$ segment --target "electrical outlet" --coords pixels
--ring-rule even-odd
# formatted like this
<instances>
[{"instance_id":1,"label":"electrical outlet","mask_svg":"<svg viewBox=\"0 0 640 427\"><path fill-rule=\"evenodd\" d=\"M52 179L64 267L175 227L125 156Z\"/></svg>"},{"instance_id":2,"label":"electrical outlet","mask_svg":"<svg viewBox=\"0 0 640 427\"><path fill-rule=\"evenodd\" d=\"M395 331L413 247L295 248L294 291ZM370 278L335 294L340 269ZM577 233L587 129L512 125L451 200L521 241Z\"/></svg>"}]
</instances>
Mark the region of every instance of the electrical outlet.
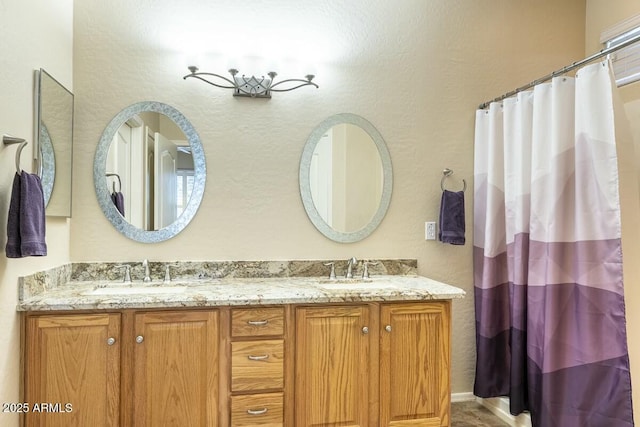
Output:
<instances>
[{"instance_id":1,"label":"electrical outlet","mask_svg":"<svg viewBox=\"0 0 640 427\"><path fill-rule=\"evenodd\" d=\"M436 222L425 222L425 239L428 240L436 240Z\"/></svg>"}]
</instances>

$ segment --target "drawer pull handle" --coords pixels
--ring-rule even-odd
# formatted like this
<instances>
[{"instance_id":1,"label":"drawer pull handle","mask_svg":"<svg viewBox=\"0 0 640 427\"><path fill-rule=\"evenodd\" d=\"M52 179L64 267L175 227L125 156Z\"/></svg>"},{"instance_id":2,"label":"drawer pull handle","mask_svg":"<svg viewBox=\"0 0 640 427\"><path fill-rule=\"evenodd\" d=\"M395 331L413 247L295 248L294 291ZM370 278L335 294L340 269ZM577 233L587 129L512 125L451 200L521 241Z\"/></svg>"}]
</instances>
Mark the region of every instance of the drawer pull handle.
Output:
<instances>
[{"instance_id":1,"label":"drawer pull handle","mask_svg":"<svg viewBox=\"0 0 640 427\"><path fill-rule=\"evenodd\" d=\"M247 321L248 324L252 326L264 326L268 324L268 320L260 320L258 321Z\"/></svg>"},{"instance_id":2,"label":"drawer pull handle","mask_svg":"<svg viewBox=\"0 0 640 427\"><path fill-rule=\"evenodd\" d=\"M248 358L249 360L256 361L267 360L269 357L268 353L264 355L257 356L251 355L249 355Z\"/></svg>"},{"instance_id":3,"label":"drawer pull handle","mask_svg":"<svg viewBox=\"0 0 640 427\"><path fill-rule=\"evenodd\" d=\"M268 408L261 408L263 409L255 410L249 409L247 410L247 414L252 415L262 415L267 413L268 412Z\"/></svg>"}]
</instances>

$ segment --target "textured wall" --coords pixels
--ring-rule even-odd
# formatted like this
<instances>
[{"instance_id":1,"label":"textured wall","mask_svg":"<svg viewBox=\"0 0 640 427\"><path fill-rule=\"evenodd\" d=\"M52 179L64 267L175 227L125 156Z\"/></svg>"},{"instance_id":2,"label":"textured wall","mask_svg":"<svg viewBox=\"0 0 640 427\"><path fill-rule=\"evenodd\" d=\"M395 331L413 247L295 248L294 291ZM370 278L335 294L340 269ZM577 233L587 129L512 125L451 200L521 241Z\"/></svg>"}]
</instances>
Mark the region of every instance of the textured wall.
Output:
<instances>
[{"instance_id":1,"label":"textured wall","mask_svg":"<svg viewBox=\"0 0 640 427\"><path fill-rule=\"evenodd\" d=\"M378 258L418 258L420 274L462 287L470 292L468 299L453 304L453 392L467 392L472 390L474 358L471 240L462 248L424 241L424 221L437 219L442 168L453 168L456 174L447 184L459 188L463 177L472 189L474 112L478 104L583 56L585 9L584 0L479 0L378 0L224 1L116 0L112 1L84 0L75 3L74 28L74 63L76 102L76 134L74 152L74 206L72 228L72 257L73 261L210 260L256 260ZM121 108L143 100L161 101L175 106L192 122L202 138L207 159L208 175L203 203L193 222L176 238L159 244L147 245L130 241L118 234L105 219L94 196L92 173L94 153L103 128ZM342 112L355 113L371 121L386 139L394 167L394 187L390 210L379 228L368 239L352 244L338 244L325 239L307 219L298 191L298 165L305 141L313 128L328 116ZM274 65L283 78L303 76L309 68L315 71L320 89L303 88L289 93L275 94L271 100L236 99L229 92L194 80L182 81L189 61L185 57L198 54L202 70L223 73L232 65L249 74L264 74ZM472 192L467 192L467 225L471 230Z\"/></svg>"},{"instance_id":2,"label":"textured wall","mask_svg":"<svg viewBox=\"0 0 640 427\"><path fill-rule=\"evenodd\" d=\"M33 172L30 159L33 145L33 118L34 70L43 68L68 88L72 89L72 32L73 0L63 0L52 2L40 0L0 0L0 95L0 134L9 134L27 139L31 143L22 151L21 168ZM6 239L6 224L12 183L15 170L15 158L16 146L5 147L0 143L0 245L2 252L0 260L0 402L19 402L19 358L20 352L19 317L15 310L17 302L17 277L69 262L70 256L69 250L70 228L67 219L47 218L47 234L48 256L19 259L7 259L4 254ZM0 413L0 425L10 427L19 425L17 414Z\"/></svg>"}]
</instances>

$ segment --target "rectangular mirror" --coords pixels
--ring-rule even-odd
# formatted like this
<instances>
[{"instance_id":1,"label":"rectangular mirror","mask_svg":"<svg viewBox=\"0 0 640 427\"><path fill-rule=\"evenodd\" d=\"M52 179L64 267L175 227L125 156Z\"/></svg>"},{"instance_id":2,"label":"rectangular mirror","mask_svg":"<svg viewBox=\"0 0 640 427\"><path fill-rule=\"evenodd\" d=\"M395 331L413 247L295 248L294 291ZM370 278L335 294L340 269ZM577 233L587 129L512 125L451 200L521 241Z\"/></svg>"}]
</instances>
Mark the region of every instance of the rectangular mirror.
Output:
<instances>
[{"instance_id":1,"label":"rectangular mirror","mask_svg":"<svg viewBox=\"0 0 640 427\"><path fill-rule=\"evenodd\" d=\"M37 160L38 172L42 180L47 216L71 217L72 171L72 152L74 105L74 95L43 69L36 70L36 131L37 143L35 156Z\"/></svg>"}]
</instances>

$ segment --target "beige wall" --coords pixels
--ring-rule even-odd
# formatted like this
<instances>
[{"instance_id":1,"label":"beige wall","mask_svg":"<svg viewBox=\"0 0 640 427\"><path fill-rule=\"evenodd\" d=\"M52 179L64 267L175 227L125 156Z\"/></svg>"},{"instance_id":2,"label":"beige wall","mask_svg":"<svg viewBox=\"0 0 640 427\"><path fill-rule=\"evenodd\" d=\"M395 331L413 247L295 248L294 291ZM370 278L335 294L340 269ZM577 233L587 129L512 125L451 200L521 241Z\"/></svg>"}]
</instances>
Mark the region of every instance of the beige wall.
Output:
<instances>
[{"instance_id":1,"label":"beige wall","mask_svg":"<svg viewBox=\"0 0 640 427\"><path fill-rule=\"evenodd\" d=\"M638 182L640 171L639 153L640 149L640 82L621 87L620 93L628 118L618 117L619 122L618 130L626 132L618 136L620 187L623 235L623 254L628 340L632 379L634 414L640 414L640 337L634 331L640 323L640 290L638 286L640 279L640 265L637 261L640 257L640 197ZM586 38L585 43L588 55L603 48L599 43L601 33L616 24L640 13L640 3L633 0L622 0L613 2L605 0L587 0ZM626 133L628 129L632 130L630 134Z\"/></svg>"},{"instance_id":2,"label":"beige wall","mask_svg":"<svg viewBox=\"0 0 640 427\"><path fill-rule=\"evenodd\" d=\"M474 316L472 290L472 190L467 192L467 244L462 247L424 241L424 222L438 219L441 172L447 166L456 172L449 185L461 185L462 178L472 185L474 112L478 104L583 56L585 9L584 0L479 0L432 0L272 1L218 2L161 0L146 2L84 0L75 2L74 84L76 96L76 133L74 151L74 202L71 247L73 261L210 260L250 260L380 258L418 258L419 273L467 289L469 297L453 304L453 392L471 392L475 358ZM201 137L207 160L208 173L203 203L193 222L176 238L154 245L133 242L118 234L105 219L94 196L92 171L95 148L105 125L125 106L147 99L172 104L192 122ZM312 129L328 116L343 112L359 114L374 124L386 140L394 166L394 186L390 210L379 228L368 239L352 244L337 244L320 235L306 217L298 190L298 166L303 146ZM262 52L293 52L298 59L276 69L283 78L303 76L310 65L321 89L303 88L292 92L275 94L271 100L232 98L231 92L181 77L187 73L184 51L200 43L211 52L201 63L201 70L222 73L233 64L248 74L269 72L271 58L255 59L254 67L242 66L248 56ZM280 38L273 36L287 29Z\"/></svg>"},{"instance_id":3,"label":"beige wall","mask_svg":"<svg viewBox=\"0 0 640 427\"><path fill-rule=\"evenodd\" d=\"M57 0L53 2L42 0L0 0L0 95L0 134L9 134L27 139L30 143L22 152L21 167L28 171L34 171L30 160L33 144L33 117L34 69L43 68L68 88L72 88L72 30L73 0ZM17 281L20 276L69 262L70 257L69 250L70 228L67 219L47 218L47 234L48 256L19 259L6 259L4 252L0 257L0 402L19 402L19 318L15 310L17 302ZM3 252L6 241L6 231L7 215L12 182L15 171L15 146L5 147L0 144L0 243ZM18 426L18 415L0 412L0 426Z\"/></svg>"}]
</instances>

